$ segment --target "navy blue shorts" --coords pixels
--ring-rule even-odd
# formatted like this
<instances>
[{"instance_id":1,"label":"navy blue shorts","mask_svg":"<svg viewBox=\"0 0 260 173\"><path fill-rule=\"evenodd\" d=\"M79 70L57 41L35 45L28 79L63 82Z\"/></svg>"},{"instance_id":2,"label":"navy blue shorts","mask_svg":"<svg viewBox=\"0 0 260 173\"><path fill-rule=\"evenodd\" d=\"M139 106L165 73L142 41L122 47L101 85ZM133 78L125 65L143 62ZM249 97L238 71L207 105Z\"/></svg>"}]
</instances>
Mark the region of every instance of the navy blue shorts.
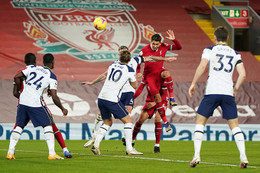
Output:
<instances>
[{"instance_id":1,"label":"navy blue shorts","mask_svg":"<svg viewBox=\"0 0 260 173\"><path fill-rule=\"evenodd\" d=\"M219 106L221 107L222 111L222 117L225 119L234 119L238 117L237 114L237 107L235 102L235 98L233 96L225 95L215 95L211 94L213 95L205 95L200 104L199 109L198 107L197 113L207 118L213 115L214 110Z\"/></svg>"},{"instance_id":2,"label":"navy blue shorts","mask_svg":"<svg viewBox=\"0 0 260 173\"><path fill-rule=\"evenodd\" d=\"M118 103L112 102L106 100L100 99L98 99L98 106L100 110L101 115L103 120L111 118L111 117L113 113L114 118L119 119L121 119L128 115L128 112L123 104L122 104L120 100Z\"/></svg>"},{"instance_id":3,"label":"navy blue shorts","mask_svg":"<svg viewBox=\"0 0 260 173\"><path fill-rule=\"evenodd\" d=\"M133 108L133 105L134 101L133 103L134 97L134 92L124 92L126 93L122 93L120 100L121 101L123 105L128 106L132 106Z\"/></svg>"},{"instance_id":4,"label":"navy blue shorts","mask_svg":"<svg viewBox=\"0 0 260 173\"><path fill-rule=\"evenodd\" d=\"M31 120L34 126L34 127L43 126L43 127L45 126L52 125L53 121L51 114L50 114L45 106L39 107L31 107L19 104L18 106L17 113L16 121L17 125L21 127L25 127L28 123Z\"/></svg>"}]
</instances>

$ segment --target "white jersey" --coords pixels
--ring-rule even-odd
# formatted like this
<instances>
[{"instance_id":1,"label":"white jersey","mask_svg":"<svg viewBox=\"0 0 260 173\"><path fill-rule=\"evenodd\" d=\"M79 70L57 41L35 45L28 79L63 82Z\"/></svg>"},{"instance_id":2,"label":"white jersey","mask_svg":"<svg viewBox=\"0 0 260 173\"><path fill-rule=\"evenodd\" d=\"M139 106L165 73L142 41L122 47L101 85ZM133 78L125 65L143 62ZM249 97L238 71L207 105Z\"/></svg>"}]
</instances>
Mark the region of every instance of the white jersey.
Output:
<instances>
[{"instance_id":1,"label":"white jersey","mask_svg":"<svg viewBox=\"0 0 260 173\"><path fill-rule=\"evenodd\" d=\"M133 68L135 73L136 73L137 66L143 62L143 58L139 56L137 57L132 57L128 64L128 66L132 67ZM125 84L122 90L122 92L135 92L135 89L131 86L129 82L127 82L126 85Z\"/></svg>"},{"instance_id":2,"label":"white jersey","mask_svg":"<svg viewBox=\"0 0 260 173\"><path fill-rule=\"evenodd\" d=\"M104 84L98 97L98 98L106 100L113 102L119 102L120 97L122 88L127 83L136 81L134 69L127 65L123 64L122 64L118 61L116 61L109 66L107 76Z\"/></svg>"},{"instance_id":3,"label":"white jersey","mask_svg":"<svg viewBox=\"0 0 260 173\"><path fill-rule=\"evenodd\" d=\"M237 63L243 62L241 60L241 55L239 54L233 49L226 45L214 45L216 46L209 47L204 49L203 53L201 58L206 58L209 62L209 74L206 88L205 95L214 94L218 94L229 95L233 96L233 82L232 77L234 69Z\"/></svg>"},{"instance_id":4,"label":"white jersey","mask_svg":"<svg viewBox=\"0 0 260 173\"><path fill-rule=\"evenodd\" d=\"M52 73L50 69L48 67L38 66L30 66L23 70L22 71L22 72L26 78L26 80L23 91L20 96L20 100L19 104L28 106L33 107L41 107L43 106L42 95L45 89L48 88L57 90L57 79L54 73Z\"/></svg>"}]
</instances>

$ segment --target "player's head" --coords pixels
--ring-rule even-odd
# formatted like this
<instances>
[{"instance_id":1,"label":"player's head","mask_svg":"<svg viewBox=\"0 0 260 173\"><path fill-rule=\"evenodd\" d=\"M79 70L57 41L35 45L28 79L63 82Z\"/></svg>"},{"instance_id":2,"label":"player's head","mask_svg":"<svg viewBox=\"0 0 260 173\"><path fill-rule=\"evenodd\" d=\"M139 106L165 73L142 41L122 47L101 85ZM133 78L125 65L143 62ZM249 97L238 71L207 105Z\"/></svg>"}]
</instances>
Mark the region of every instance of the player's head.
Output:
<instances>
[{"instance_id":1,"label":"player's head","mask_svg":"<svg viewBox=\"0 0 260 173\"><path fill-rule=\"evenodd\" d=\"M131 53L128 51L122 51L120 54L120 58L119 59L121 63L125 63L126 64L130 61L131 57Z\"/></svg>"},{"instance_id":2,"label":"player's head","mask_svg":"<svg viewBox=\"0 0 260 173\"><path fill-rule=\"evenodd\" d=\"M161 36L158 34L154 34L151 38L151 47L154 51L158 49L161 44L161 40L162 40Z\"/></svg>"},{"instance_id":3,"label":"player's head","mask_svg":"<svg viewBox=\"0 0 260 173\"><path fill-rule=\"evenodd\" d=\"M226 42L228 38L228 32L226 28L227 27L222 26L220 26L216 28L214 33L214 37L215 41L220 42Z\"/></svg>"},{"instance_id":4,"label":"player's head","mask_svg":"<svg viewBox=\"0 0 260 173\"><path fill-rule=\"evenodd\" d=\"M50 68L51 69L55 68L54 67L54 56L52 54L48 53L44 55L43 58L43 62L44 66L46 66Z\"/></svg>"},{"instance_id":5,"label":"player's head","mask_svg":"<svg viewBox=\"0 0 260 173\"><path fill-rule=\"evenodd\" d=\"M24 61L27 66L30 65L36 65L36 56L32 53L27 53L24 58Z\"/></svg>"},{"instance_id":6,"label":"player's head","mask_svg":"<svg viewBox=\"0 0 260 173\"><path fill-rule=\"evenodd\" d=\"M121 52L126 51L128 51L129 50L127 46L122 45L123 46L121 46L118 48L119 54L120 57Z\"/></svg>"}]
</instances>

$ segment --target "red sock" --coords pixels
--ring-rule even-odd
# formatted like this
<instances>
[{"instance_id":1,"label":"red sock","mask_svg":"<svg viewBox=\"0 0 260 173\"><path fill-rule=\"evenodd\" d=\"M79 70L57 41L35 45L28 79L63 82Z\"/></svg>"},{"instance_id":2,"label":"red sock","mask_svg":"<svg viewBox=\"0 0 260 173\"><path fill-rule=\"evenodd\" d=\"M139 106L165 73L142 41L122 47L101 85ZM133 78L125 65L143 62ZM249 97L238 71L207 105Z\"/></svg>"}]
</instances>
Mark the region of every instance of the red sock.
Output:
<instances>
[{"instance_id":1,"label":"red sock","mask_svg":"<svg viewBox=\"0 0 260 173\"><path fill-rule=\"evenodd\" d=\"M138 133L140 132L142 124L141 124L138 122L136 122L134 128L133 133L132 140L135 140Z\"/></svg>"},{"instance_id":2,"label":"red sock","mask_svg":"<svg viewBox=\"0 0 260 173\"><path fill-rule=\"evenodd\" d=\"M161 135L162 131L162 127L161 122L156 122L155 125L155 132L156 144L159 144L160 142Z\"/></svg>"},{"instance_id":3,"label":"red sock","mask_svg":"<svg viewBox=\"0 0 260 173\"><path fill-rule=\"evenodd\" d=\"M171 77L170 75L168 78L165 78L165 83L166 81L168 91L169 93L169 97L171 98L175 97L174 96L173 81Z\"/></svg>"},{"instance_id":4,"label":"red sock","mask_svg":"<svg viewBox=\"0 0 260 173\"><path fill-rule=\"evenodd\" d=\"M165 114L165 110L162 102L160 102L156 104L156 107L158 108L156 108L160 115L160 116L162 119L164 123L168 122L168 121Z\"/></svg>"},{"instance_id":5,"label":"red sock","mask_svg":"<svg viewBox=\"0 0 260 173\"><path fill-rule=\"evenodd\" d=\"M57 127L56 124L53 124L52 126L54 133L55 137L62 148L62 149L66 147L63 137L61 133Z\"/></svg>"}]
</instances>

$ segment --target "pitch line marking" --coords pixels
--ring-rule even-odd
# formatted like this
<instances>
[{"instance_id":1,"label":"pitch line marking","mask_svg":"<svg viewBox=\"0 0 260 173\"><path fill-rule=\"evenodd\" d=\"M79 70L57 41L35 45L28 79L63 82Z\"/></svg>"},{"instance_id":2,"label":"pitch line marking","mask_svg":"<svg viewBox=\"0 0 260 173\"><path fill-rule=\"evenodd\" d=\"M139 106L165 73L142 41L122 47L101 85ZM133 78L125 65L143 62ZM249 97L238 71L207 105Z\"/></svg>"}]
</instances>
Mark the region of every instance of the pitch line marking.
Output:
<instances>
[{"instance_id":1,"label":"pitch line marking","mask_svg":"<svg viewBox=\"0 0 260 173\"><path fill-rule=\"evenodd\" d=\"M156 158L140 157L133 156L129 156L113 155L101 155L96 157L110 157L123 158L132 159L149 160L154 160L158 161L173 162L184 163L188 163L191 161L179 160L164 159ZM202 164L213 165L217 165L231 167L239 167L239 165L229 164L218 163L210 162L199 162ZM37 153L47 153L49 152L43 151L37 151L21 150L15 150L18 151L22 152ZM70 153L72 154L81 155L90 156L94 156L96 155L84 153ZM260 169L260 167L254 166L249 166L246 168L249 168ZM7 151L7 149L0 149L2 151Z\"/></svg>"}]
</instances>

